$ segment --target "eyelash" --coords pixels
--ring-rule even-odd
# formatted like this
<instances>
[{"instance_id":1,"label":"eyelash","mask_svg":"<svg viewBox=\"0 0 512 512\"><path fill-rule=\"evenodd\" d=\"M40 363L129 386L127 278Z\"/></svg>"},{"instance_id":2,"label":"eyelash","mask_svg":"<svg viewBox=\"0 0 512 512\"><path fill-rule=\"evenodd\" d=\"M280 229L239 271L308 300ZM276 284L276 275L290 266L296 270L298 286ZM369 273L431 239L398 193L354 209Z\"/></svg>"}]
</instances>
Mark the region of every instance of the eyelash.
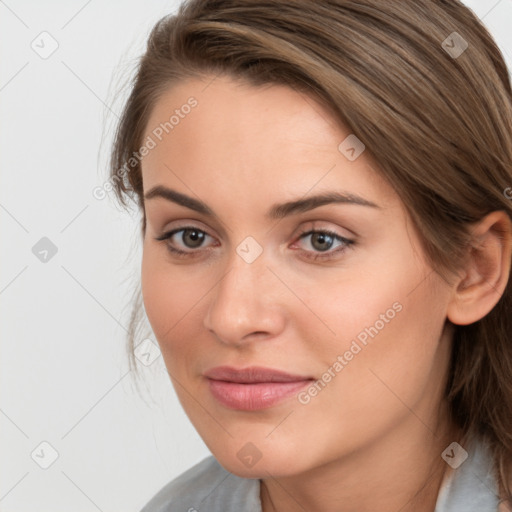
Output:
<instances>
[{"instance_id":1,"label":"eyelash","mask_svg":"<svg viewBox=\"0 0 512 512\"><path fill-rule=\"evenodd\" d=\"M334 258L334 256L342 253L355 243L354 240L348 239L339 235L335 232L327 229L323 230L318 230L312 229L310 230L305 230L300 233L297 240L299 240L313 234L320 234L327 235L344 244L342 247L332 251L324 253L319 252L316 256L306 256L306 258L313 260L330 260ZM155 238L155 240L165 242L168 250L177 257L181 258L194 257L190 255L199 252L195 250L183 251L172 246L167 242L174 234L184 231L193 230L211 237L208 233L193 226L185 226L170 231L160 236ZM312 251L302 251L307 254Z\"/></svg>"}]
</instances>

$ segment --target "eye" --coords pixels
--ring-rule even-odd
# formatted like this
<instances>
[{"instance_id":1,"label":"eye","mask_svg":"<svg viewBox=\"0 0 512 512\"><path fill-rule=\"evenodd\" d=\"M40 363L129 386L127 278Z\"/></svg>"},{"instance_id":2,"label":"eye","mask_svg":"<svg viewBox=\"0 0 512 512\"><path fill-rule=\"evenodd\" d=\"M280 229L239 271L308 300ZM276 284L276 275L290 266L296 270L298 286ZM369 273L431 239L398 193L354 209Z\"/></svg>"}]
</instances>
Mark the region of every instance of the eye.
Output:
<instances>
[{"instance_id":1,"label":"eye","mask_svg":"<svg viewBox=\"0 0 512 512\"><path fill-rule=\"evenodd\" d=\"M330 230L311 230L300 233L299 241L311 236L310 243L314 250L312 255L310 251L304 251L307 255L304 257L315 260L322 259L332 259L336 255L346 250L354 241L346 238ZM331 251L331 249L335 241L338 241L340 244L338 248Z\"/></svg>"},{"instance_id":2,"label":"eye","mask_svg":"<svg viewBox=\"0 0 512 512\"><path fill-rule=\"evenodd\" d=\"M346 250L354 241L346 238L333 231L327 230L313 230L303 231L299 236L299 241L311 236L310 243L314 250L304 250L306 259L321 260L332 259L338 254ZM194 249L200 249L207 238L213 238L203 230L201 230L193 226L187 226L174 229L154 239L166 242L167 249L177 257L190 257L201 251ZM175 247L176 241L172 240L179 232L182 235L175 238L181 241L182 247L190 250L185 250ZM336 241L340 242L338 248L334 250L330 250Z\"/></svg>"},{"instance_id":3,"label":"eye","mask_svg":"<svg viewBox=\"0 0 512 512\"><path fill-rule=\"evenodd\" d=\"M157 241L166 241L166 246L170 252L180 257L186 257L197 251L193 250L199 248L200 248L206 238L206 237L213 238L204 231L192 226L187 226L172 230L156 238ZM177 248L171 243L174 236L182 231L181 236L176 237L182 243L185 248L192 249L188 251Z\"/></svg>"}]
</instances>

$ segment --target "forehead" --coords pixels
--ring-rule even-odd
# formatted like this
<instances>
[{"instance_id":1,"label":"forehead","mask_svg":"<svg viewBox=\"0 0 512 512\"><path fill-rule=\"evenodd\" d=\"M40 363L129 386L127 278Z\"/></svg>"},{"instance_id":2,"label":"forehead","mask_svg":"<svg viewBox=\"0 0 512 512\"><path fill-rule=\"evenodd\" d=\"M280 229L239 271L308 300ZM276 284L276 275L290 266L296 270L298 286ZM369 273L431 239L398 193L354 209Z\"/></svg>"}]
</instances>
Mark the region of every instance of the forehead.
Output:
<instances>
[{"instance_id":1,"label":"forehead","mask_svg":"<svg viewBox=\"0 0 512 512\"><path fill-rule=\"evenodd\" d=\"M173 122L172 135L191 137L205 137L204 143L229 137L230 143L242 139L249 147L252 141L260 143L265 140L271 141L276 134L281 145L287 139L306 144L316 144L323 143L332 150L337 150L331 146L341 136L340 127L330 116L327 109L305 94L283 85L269 84L257 87L225 76L202 79L191 79L178 83L170 88L162 95L154 106L146 127L146 134L150 133L152 129L169 120L176 111L189 110L186 106L192 97L197 103L188 113L182 113L178 123Z\"/></svg>"},{"instance_id":2,"label":"forehead","mask_svg":"<svg viewBox=\"0 0 512 512\"><path fill-rule=\"evenodd\" d=\"M157 144L142 161L144 190L164 181L175 184L177 176L186 176L188 183L217 185L225 190L244 185L243 192L263 186L270 190L279 183L286 183L297 191L294 195L305 193L321 180L323 187L339 187L341 177L343 186L361 190L365 182L384 191L382 180L374 170L374 164L364 153L354 161L350 161L340 152L339 145L352 133L331 115L327 107L311 96L283 85L269 84L257 87L223 76L202 79L190 79L179 83L168 89L155 104L147 124L144 137L152 137Z\"/></svg>"}]
</instances>

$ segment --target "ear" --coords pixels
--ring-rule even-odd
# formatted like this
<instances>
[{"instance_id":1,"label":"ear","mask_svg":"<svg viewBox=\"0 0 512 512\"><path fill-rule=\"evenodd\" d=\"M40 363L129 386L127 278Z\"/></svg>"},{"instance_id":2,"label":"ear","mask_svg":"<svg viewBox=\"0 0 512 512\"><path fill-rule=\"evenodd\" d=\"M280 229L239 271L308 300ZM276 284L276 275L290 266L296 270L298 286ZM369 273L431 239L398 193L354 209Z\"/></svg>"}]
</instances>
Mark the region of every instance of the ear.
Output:
<instances>
[{"instance_id":1,"label":"ear","mask_svg":"<svg viewBox=\"0 0 512 512\"><path fill-rule=\"evenodd\" d=\"M468 254L464 266L460 271L459 277L453 285L453 293L447 311L447 318L453 323L459 325L466 325L476 322L488 314L498 302L506 287L510 274L512 247L512 222L505 211L494 211L472 226L471 231L473 236L472 241L468 248Z\"/></svg>"}]
</instances>

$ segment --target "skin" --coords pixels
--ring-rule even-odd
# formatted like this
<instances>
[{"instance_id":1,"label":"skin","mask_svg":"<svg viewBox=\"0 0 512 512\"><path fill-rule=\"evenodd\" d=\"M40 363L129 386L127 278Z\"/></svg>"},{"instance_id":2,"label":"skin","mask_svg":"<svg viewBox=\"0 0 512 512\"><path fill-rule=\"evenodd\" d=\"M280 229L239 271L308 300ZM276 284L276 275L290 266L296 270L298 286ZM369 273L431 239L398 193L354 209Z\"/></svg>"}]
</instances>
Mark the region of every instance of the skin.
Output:
<instances>
[{"instance_id":1,"label":"skin","mask_svg":"<svg viewBox=\"0 0 512 512\"><path fill-rule=\"evenodd\" d=\"M492 309L507 281L510 262L510 222L498 212L474 228L485 248L448 284L426 261L420 240L399 197L376 171L378 165L366 150L354 161L349 161L337 147L351 132L331 118L327 108L312 97L283 86L255 87L224 77L185 80L168 89L155 105L147 125L145 138L193 95L199 104L142 159L144 193L160 184L205 202L219 218L212 218L159 197L144 202L147 225L143 246L142 289L146 311L180 402L198 433L222 466L240 477L261 478L262 511L398 511L432 511L447 466L439 455L452 441L461 440L442 397L450 351L453 323L472 323ZM403 308L308 404L301 404L295 396L262 411L238 411L225 408L211 396L203 372L219 364L240 367L259 365L320 379L364 328L372 325L397 301ZM264 217L271 205L333 190L355 194L378 205L329 204L276 221ZM311 234L301 239L300 233L313 228L327 230L354 241L342 252L333 252L344 244L334 239L323 253ZM250 235L264 250L250 265L236 253L237 246ZM191 226L208 234L198 247L183 230L164 242L154 239L173 229ZM263 456L253 467L247 467L236 455L250 441ZM190 253L183 259L170 254L169 245ZM500 240L491 229L498 225L509 230ZM328 252L331 260L312 259Z\"/></svg>"}]
</instances>

